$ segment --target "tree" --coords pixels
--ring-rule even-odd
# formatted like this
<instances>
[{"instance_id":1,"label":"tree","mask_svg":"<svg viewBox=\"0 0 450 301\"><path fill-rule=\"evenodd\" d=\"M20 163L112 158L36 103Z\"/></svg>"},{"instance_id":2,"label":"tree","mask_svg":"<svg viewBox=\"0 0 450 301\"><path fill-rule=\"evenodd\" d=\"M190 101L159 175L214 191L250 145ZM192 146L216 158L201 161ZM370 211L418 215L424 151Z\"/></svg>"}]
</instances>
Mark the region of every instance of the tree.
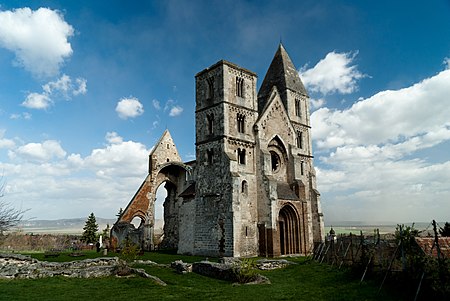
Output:
<instances>
[{"instance_id":1,"label":"tree","mask_svg":"<svg viewBox=\"0 0 450 301\"><path fill-rule=\"evenodd\" d=\"M84 228L83 227L84 232L83 232L81 240L86 243L93 243L97 241L98 239L97 234L98 228L98 224L96 223L96 219L94 213L91 213L86 221Z\"/></svg>"},{"instance_id":2,"label":"tree","mask_svg":"<svg viewBox=\"0 0 450 301\"><path fill-rule=\"evenodd\" d=\"M445 227L440 227L439 232L442 235L440 236L446 237L450 237L450 223L448 222L446 222L444 226Z\"/></svg>"},{"instance_id":3,"label":"tree","mask_svg":"<svg viewBox=\"0 0 450 301\"><path fill-rule=\"evenodd\" d=\"M3 232L8 230L18 225L22 221L24 213L28 210L17 209L13 207L10 203L0 200L0 235L3 235ZM5 184L0 177L0 198L4 198L4 193L3 195Z\"/></svg>"}]
</instances>

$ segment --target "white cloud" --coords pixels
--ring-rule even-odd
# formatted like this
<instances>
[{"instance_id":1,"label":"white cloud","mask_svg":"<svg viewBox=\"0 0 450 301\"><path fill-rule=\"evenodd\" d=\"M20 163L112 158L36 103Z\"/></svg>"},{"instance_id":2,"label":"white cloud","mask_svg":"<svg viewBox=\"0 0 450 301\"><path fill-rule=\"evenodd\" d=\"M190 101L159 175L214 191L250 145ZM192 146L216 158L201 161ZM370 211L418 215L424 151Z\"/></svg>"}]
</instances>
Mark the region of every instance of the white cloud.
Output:
<instances>
[{"instance_id":1,"label":"white cloud","mask_svg":"<svg viewBox=\"0 0 450 301\"><path fill-rule=\"evenodd\" d=\"M156 110L160 110L161 108L160 103L157 99L153 99L152 102L153 106Z\"/></svg>"},{"instance_id":2,"label":"white cloud","mask_svg":"<svg viewBox=\"0 0 450 301\"><path fill-rule=\"evenodd\" d=\"M310 102L312 109L317 109L324 106L326 104L326 100L324 98L316 99L310 98Z\"/></svg>"},{"instance_id":3,"label":"white cloud","mask_svg":"<svg viewBox=\"0 0 450 301\"><path fill-rule=\"evenodd\" d=\"M87 80L82 78L78 78L74 81L68 75L64 74L60 78L55 81L51 81L46 84L42 86L44 93L50 96L51 95L56 96L60 95L66 99L71 99L71 96L76 96L82 94L87 94Z\"/></svg>"},{"instance_id":4,"label":"white cloud","mask_svg":"<svg viewBox=\"0 0 450 301\"><path fill-rule=\"evenodd\" d=\"M76 85L72 92L74 96L81 95L79 94L83 95L87 93L87 80L83 78L77 78L76 81L76 83L78 87L76 89Z\"/></svg>"},{"instance_id":5,"label":"white cloud","mask_svg":"<svg viewBox=\"0 0 450 301\"><path fill-rule=\"evenodd\" d=\"M10 158L14 158L18 157L24 160L35 162L47 162L55 158L61 158L65 157L66 153L61 146L59 142L52 140L48 140L41 143L29 143L25 145L19 147L15 150L10 152Z\"/></svg>"},{"instance_id":6,"label":"white cloud","mask_svg":"<svg viewBox=\"0 0 450 301\"><path fill-rule=\"evenodd\" d=\"M450 58L447 57L445 58L443 63L446 69L450 69Z\"/></svg>"},{"instance_id":7,"label":"white cloud","mask_svg":"<svg viewBox=\"0 0 450 301\"><path fill-rule=\"evenodd\" d=\"M434 76L407 88L380 92L370 98L361 100L354 103L351 108L344 110L333 110L326 108L317 109L311 116L313 135L319 148L331 148L344 145L359 144L400 143L415 137L419 138L427 132L427 144L433 140L440 141L439 137L432 134L437 131L442 131L450 125L449 117L450 113L450 84L450 70L445 70Z\"/></svg>"},{"instance_id":8,"label":"white cloud","mask_svg":"<svg viewBox=\"0 0 450 301\"><path fill-rule=\"evenodd\" d=\"M124 98L120 100L117 104L116 109L116 111L121 119L133 118L142 115L144 112L144 108L143 106L138 99L133 97L128 97L130 98Z\"/></svg>"},{"instance_id":9,"label":"white cloud","mask_svg":"<svg viewBox=\"0 0 450 301\"><path fill-rule=\"evenodd\" d=\"M450 141L450 97L450 85L450 70L447 69L431 77L404 89L383 91L365 99L360 99L347 109L340 110L323 107L311 114L312 137L319 154L319 159L316 163L318 187L322 194L323 207L328 220L358 220L402 222L423 221L446 218L445 213L450 210L450 205L447 201L450 196L450 162L446 156L435 156L429 158L416 152L432 150L441 152L443 143Z\"/></svg>"},{"instance_id":10,"label":"white cloud","mask_svg":"<svg viewBox=\"0 0 450 301\"><path fill-rule=\"evenodd\" d=\"M319 92L325 95L335 93L347 94L355 92L357 89L357 81L365 76L357 70L357 66L352 64L358 52L350 53L342 53L330 52L311 69L307 69L307 65L303 66L299 72L303 82L309 91Z\"/></svg>"},{"instance_id":11,"label":"white cloud","mask_svg":"<svg viewBox=\"0 0 450 301\"><path fill-rule=\"evenodd\" d=\"M108 132L105 137L108 143L113 144L121 144L123 142L123 138L119 136L116 132Z\"/></svg>"},{"instance_id":12,"label":"white cloud","mask_svg":"<svg viewBox=\"0 0 450 301\"><path fill-rule=\"evenodd\" d=\"M48 77L58 74L60 68L66 58L70 57L73 51L68 40L74 33L72 26L65 22L62 14L58 11L47 8L40 8L34 11L26 7L8 11L0 11L0 46L14 52L16 57L16 63L35 75Z\"/></svg>"},{"instance_id":13,"label":"white cloud","mask_svg":"<svg viewBox=\"0 0 450 301\"><path fill-rule=\"evenodd\" d=\"M7 149L11 149L15 147L15 143L14 141L10 139L4 138L4 135L6 131L0 129L0 149L4 148Z\"/></svg>"},{"instance_id":14,"label":"white cloud","mask_svg":"<svg viewBox=\"0 0 450 301\"><path fill-rule=\"evenodd\" d=\"M29 120L33 117L32 116L31 114L27 112L22 112L24 113L14 113L10 115L10 119L16 120L21 119Z\"/></svg>"},{"instance_id":15,"label":"white cloud","mask_svg":"<svg viewBox=\"0 0 450 301\"><path fill-rule=\"evenodd\" d=\"M178 116L182 113L184 109L181 107L177 105L178 106L175 106L170 109L169 116L174 117Z\"/></svg>"},{"instance_id":16,"label":"white cloud","mask_svg":"<svg viewBox=\"0 0 450 301\"><path fill-rule=\"evenodd\" d=\"M125 207L147 174L149 150L141 143L125 140L115 132L108 132L105 136L106 143L104 147L92 150L90 154L84 157L79 154L73 154L67 155L58 142L51 140L40 142L29 143L16 147L13 143L9 143L10 163L0 162L0 169L7 179L7 199L11 202L21 202L22 207L31 209L27 214L39 218L50 219L87 216L92 210L98 217L113 217L120 207ZM4 131L0 131L0 144L8 139L3 138Z\"/></svg>"},{"instance_id":17,"label":"white cloud","mask_svg":"<svg viewBox=\"0 0 450 301\"><path fill-rule=\"evenodd\" d=\"M109 140L110 143L104 148L98 149L94 149L89 156L84 159L84 162L95 172L97 176L104 178L131 177L135 177L144 174L147 169L148 151L143 144L131 141L121 141L122 138L115 135L113 140L110 135Z\"/></svg>"},{"instance_id":18,"label":"white cloud","mask_svg":"<svg viewBox=\"0 0 450 301\"><path fill-rule=\"evenodd\" d=\"M176 102L172 99L168 99L166 102L165 106L164 107L164 111L166 111L173 107L173 104Z\"/></svg>"},{"instance_id":19,"label":"white cloud","mask_svg":"<svg viewBox=\"0 0 450 301\"><path fill-rule=\"evenodd\" d=\"M32 93L28 94L25 100L21 105L31 109L47 109L51 104L52 106L53 102L51 99L47 94L43 93Z\"/></svg>"},{"instance_id":20,"label":"white cloud","mask_svg":"<svg viewBox=\"0 0 450 301\"><path fill-rule=\"evenodd\" d=\"M21 105L31 109L46 109L50 107L54 103L54 99L60 97L69 100L74 96L87 93L87 83L86 79L81 78L77 78L74 82L70 77L65 74L63 74L60 78L55 81L51 81L46 84L42 85L43 93L35 93L35 92L28 94L25 100Z\"/></svg>"}]
</instances>

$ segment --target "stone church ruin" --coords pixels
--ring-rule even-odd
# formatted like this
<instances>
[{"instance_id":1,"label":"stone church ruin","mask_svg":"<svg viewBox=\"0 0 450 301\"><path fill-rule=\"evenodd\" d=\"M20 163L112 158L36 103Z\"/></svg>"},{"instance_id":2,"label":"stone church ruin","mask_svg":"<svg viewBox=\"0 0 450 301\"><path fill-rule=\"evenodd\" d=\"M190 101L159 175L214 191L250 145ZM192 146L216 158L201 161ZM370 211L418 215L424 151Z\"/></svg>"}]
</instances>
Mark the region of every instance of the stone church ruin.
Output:
<instances>
[{"instance_id":1,"label":"stone church ruin","mask_svg":"<svg viewBox=\"0 0 450 301\"><path fill-rule=\"evenodd\" d=\"M309 97L296 69L284 47L280 43L258 93L256 74L230 62L222 60L195 75L196 83L196 160L183 163L169 131L165 131L149 155L149 173L111 230L112 243L118 245L126 239L136 242L145 250L155 249L154 235L156 191L161 184L167 189L167 196L164 202L164 237L160 247L177 249L178 254L243 257L250 256L274 256L311 253L314 245L322 241L324 236L323 216L320 204L320 194L316 188L316 177L313 165L309 103ZM142 221L138 227L132 226L131 221L137 217Z\"/></svg>"}]
</instances>

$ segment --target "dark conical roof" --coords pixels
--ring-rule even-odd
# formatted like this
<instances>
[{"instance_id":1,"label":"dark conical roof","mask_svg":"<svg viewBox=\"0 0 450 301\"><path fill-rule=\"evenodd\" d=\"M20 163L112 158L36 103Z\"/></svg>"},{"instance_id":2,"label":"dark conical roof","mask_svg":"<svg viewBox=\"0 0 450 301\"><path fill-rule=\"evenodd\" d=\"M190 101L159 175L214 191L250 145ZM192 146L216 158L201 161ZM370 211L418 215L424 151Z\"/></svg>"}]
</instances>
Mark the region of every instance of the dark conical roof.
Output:
<instances>
[{"instance_id":1,"label":"dark conical roof","mask_svg":"<svg viewBox=\"0 0 450 301\"><path fill-rule=\"evenodd\" d=\"M260 88L258 95L259 100L264 102L261 98L267 98L273 87L276 86L281 95L283 102L286 106L286 95L285 91L288 89L297 92L301 94L308 95L306 90L301 80L297 70L291 60L288 54L281 43L280 43ZM260 110L262 105L264 104L260 102Z\"/></svg>"}]
</instances>

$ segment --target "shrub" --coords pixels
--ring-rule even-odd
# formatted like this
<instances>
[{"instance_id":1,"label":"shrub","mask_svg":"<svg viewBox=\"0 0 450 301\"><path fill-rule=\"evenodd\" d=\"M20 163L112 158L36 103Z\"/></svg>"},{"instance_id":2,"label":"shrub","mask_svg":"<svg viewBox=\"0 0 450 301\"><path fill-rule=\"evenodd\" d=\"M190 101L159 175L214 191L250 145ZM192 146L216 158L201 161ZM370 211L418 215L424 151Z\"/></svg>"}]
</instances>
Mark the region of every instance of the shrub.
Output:
<instances>
[{"instance_id":1,"label":"shrub","mask_svg":"<svg viewBox=\"0 0 450 301\"><path fill-rule=\"evenodd\" d=\"M233 268L233 271L235 275L238 282L241 283L248 283L254 281L257 277L258 274L256 268L256 260L252 258L245 258L240 260L240 262L235 264Z\"/></svg>"}]
</instances>

